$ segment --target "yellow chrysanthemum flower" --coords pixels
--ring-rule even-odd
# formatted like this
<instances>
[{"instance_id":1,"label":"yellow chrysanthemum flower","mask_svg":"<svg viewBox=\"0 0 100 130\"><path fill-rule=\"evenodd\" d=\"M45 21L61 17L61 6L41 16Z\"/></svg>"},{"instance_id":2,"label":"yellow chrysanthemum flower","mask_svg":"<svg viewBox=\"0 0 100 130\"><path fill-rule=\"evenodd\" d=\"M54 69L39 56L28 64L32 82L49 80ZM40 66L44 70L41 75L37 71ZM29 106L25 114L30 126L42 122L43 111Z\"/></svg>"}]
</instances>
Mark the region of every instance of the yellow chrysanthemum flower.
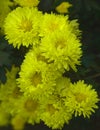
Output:
<instances>
[{"instance_id":1,"label":"yellow chrysanthemum flower","mask_svg":"<svg viewBox=\"0 0 100 130\"><path fill-rule=\"evenodd\" d=\"M68 9L72 6L69 2L62 2L61 4L56 7L56 11L60 13L68 13Z\"/></svg>"},{"instance_id":2,"label":"yellow chrysanthemum flower","mask_svg":"<svg viewBox=\"0 0 100 130\"><path fill-rule=\"evenodd\" d=\"M49 127L53 129L62 129L62 128L66 122L68 124L70 119L72 118L72 112L71 114L65 105L64 104L62 99L61 101L61 98L55 95L52 95L52 97L48 99L47 98L47 102L44 102L43 107L44 108L44 112L41 113L41 119L44 123L45 124Z\"/></svg>"},{"instance_id":3,"label":"yellow chrysanthemum flower","mask_svg":"<svg viewBox=\"0 0 100 130\"><path fill-rule=\"evenodd\" d=\"M35 54L34 51L30 51L30 53L29 51L25 57L25 60L23 62L21 66L21 71L19 73L19 78L17 79L19 86L23 92L27 95L29 95L34 98L37 99L41 99L42 97L45 98L49 96L49 94L51 94L54 89L53 87L55 84L55 79L60 75L61 75L58 71L57 72L53 66L50 66L44 62L40 60L40 57L39 60L37 59Z\"/></svg>"},{"instance_id":4,"label":"yellow chrysanthemum flower","mask_svg":"<svg viewBox=\"0 0 100 130\"><path fill-rule=\"evenodd\" d=\"M9 44L13 44L14 47L18 47L18 48L22 45L28 47L30 45L35 44L37 43L39 38L38 39L39 23L42 15L43 14L36 9L38 8L31 8L25 7L23 8L19 7L17 8L10 13L9 14L6 19L5 22L4 29L5 27L5 33L6 37L4 38L8 39Z\"/></svg>"},{"instance_id":5,"label":"yellow chrysanthemum flower","mask_svg":"<svg viewBox=\"0 0 100 130\"><path fill-rule=\"evenodd\" d=\"M97 93L94 89L93 90L91 85L89 85L85 84L84 81L77 81L79 82L70 85L70 90L67 95L66 98L66 99L65 103L69 110L71 110L75 115L76 116L84 115L82 116L87 117L89 118L92 113L92 112L96 112L93 110L98 108L99 107L95 104L99 101Z\"/></svg>"},{"instance_id":6,"label":"yellow chrysanthemum flower","mask_svg":"<svg viewBox=\"0 0 100 130\"><path fill-rule=\"evenodd\" d=\"M33 7L38 6L39 2L39 0L13 0L21 6L24 7Z\"/></svg>"},{"instance_id":7,"label":"yellow chrysanthemum flower","mask_svg":"<svg viewBox=\"0 0 100 130\"><path fill-rule=\"evenodd\" d=\"M65 93L67 93L68 89L69 91L70 83L70 79L69 79L65 77L59 77L56 81L56 85L54 87L54 91L52 95L48 98L45 99L41 102L43 102L42 106L44 111L41 114L41 120L44 121L44 122L47 126L52 128L53 129L62 129L62 128L66 122L68 124L70 119L72 118L72 114L69 110L65 105L64 101L65 101L64 99L66 98Z\"/></svg>"},{"instance_id":8,"label":"yellow chrysanthemum flower","mask_svg":"<svg viewBox=\"0 0 100 130\"><path fill-rule=\"evenodd\" d=\"M31 99L29 95L29 97L22 95L22 97L16 101L16 104L14 108L14 111L16 111L15 115L16 115L22 119L24 119L24 122L27 123L34 125L32 124L36 123L39 123L40 121L40 114L42 113L41 106L38 100L33 100L32 97Z\"/></svg>"},{"instance_id":9,"label":"yellow chrysanthemum flower","mask_svg":"<svg viewBox=\"0 0 100 130\"><path fill-rule=\"evenodd\" d=\"M63 68L67 70L67 71L71 68L76 71L76 65L79 65L80 63L80 61L79 61L82 54L81 45L80 41L74 34L70 32L70 31L67 27L61 31L56 31L56 32L45 37L41 40L41 44L40 46L41 50L43 53L42 55L47 59L48 59L49 62L53 62L57 69L61 69Z\"/></svg>"},{"instance_id":10,"label":"yellow chrysanthemum flower","mask_svg":"<svg viewBox=\"0 0 100 130\"><path fill-rule=\"evenodd\" d=\"M13 2L12 2L9 0L0 0L0 33L3 33L4 29L3 27L4 21L6 17L11 10L10 7L13 6Z\"/></svg>"},{"instance_id":11,"label":"yellow chrysanthemum flower","mask_svg":"<svg viewBox=\"0 0 100 130\"><path fill-rule=\"evenodd\" d=\"M68 16L59 15L51 13L52 14L49 14L45 13L41 22L40 27L40 36L46 36L50 34L51 36L51 33L57 31L58 30L62 30L65 26L68 19Z\"/></svg>"}]
</instances>

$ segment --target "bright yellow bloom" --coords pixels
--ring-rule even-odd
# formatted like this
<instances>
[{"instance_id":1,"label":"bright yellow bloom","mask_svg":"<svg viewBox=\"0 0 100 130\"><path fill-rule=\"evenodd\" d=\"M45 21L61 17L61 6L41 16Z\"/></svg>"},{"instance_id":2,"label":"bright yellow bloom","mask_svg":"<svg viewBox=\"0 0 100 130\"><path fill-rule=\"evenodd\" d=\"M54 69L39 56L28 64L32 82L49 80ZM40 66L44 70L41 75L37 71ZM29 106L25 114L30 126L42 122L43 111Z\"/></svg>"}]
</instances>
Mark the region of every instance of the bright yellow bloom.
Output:
<instances>
[{"instance_id":1,"label":"bright yellow bloom","mask_svg":"<svg viewBox=\"0 0 100 130\"><path fill-rule=\"evenodd\" d=\"M55 79L60 75L61 75L58 71L57 72L53 66L50 66L43 61L39 59L41 58L36 59L38 58L37 57L36 53L33 52L35 51L30 51L30 53L29 51L25 57L25 60L23 62L21 66L21 71L19 73L19 78L17 79L19 86L23 92L27 95L29 95L34 98L37 99L41 99L42 97L45 98L49 96L49 94L51 94L54 89L53 87L55 84Z\"/></svg>"},{"instance_id":2,"label":"bright yellow bloom","mask_svg":"<svg viewBox=\"0 0 100 130\"><path fill-rule=\"evenodd\" d=\"M65 107L64 98L66 97L65 94L65 92L66 94L70 86L70 79L60 76L62 77L59 77L56 81L56 85L54 87L54 91L52 95L48 98L46 98L41 102L43 102L42 105L44 111L41 114L41 120L44 121L44 122L47 126L52 128L53 129L62 129L63 125L66 123L68 124L70 119L72 118L72 114L66 106Z\"/></svg>"},{"instance_id":3,"label":"bright yellow bloom","mask_svg":"<svg viewBox=\"0 0 100 130\"><path fill-rule=\"evenodd\" d=\"M99 101L97 93L94 89L93 90L91 85L89 85L85 84L84 81L77 81L79 82L70 85L70 90L67 95L66 98L66 99L65 103L69 110L71 110L74 114L75 112L75 116L76 116L80 115L78 116L84 115L82 116L87 117L89 118L92 113L92 112L96 112L93 110L98 108L99 107L95 104Z\"/></svg>"},{"instance_id":4,"label":"bright yellow bloom","mask_svg":"<svg viewBox=\"0 0 100 130\"><path fill-rule=\"evenodd\" d=\"M64 27L66 28L61 31L56 31L56 32L45 37L41 40L41 44L40 46L41 50L43 53L42 55L47 59L48 59L49 62L53 62L57 69L61 69L63 68L67 70L67 71L71 68L76 71L76 65L79 65L80 63L80 61L79 61L82 54L81 45L80 40L72 33L70 31L68 27Z\"/></svg>"},{"instance_id":5,"label":"bright yellow bloom","mask_svg":"<svg viewBox=\"0 0 100 130\"><path fill-rule=\"evenodd\" d=\"M44 124L53 129L62 129L65 123L67 123L67 125L72 117L72 112L71 114L65 105L64 104L62 99L61 101L61 99L58 95L54 95L54 93L51 98L47 99L47 102L42 102L44 103L43 106L44 110L41 114L41 119L44 123Z\"/></svg>"},{"instance_id":6,"label":"bright yellow bloom","mask_svg":"<svg viewBox=\"0 0 100 130\"><path fill-rule=\"evenodd\" d=\"M33 7L38 6L39 2L39 0L13 0L21 6L24 7L32 7L35 6Z\"/></svg>"},{"instance_id":7,"label":"bright yellow bloom","mask_svg":"<svg viewBox=\"0 0 100 130\"><path fill-rule=\"evenodd\" d=\"M40 36L44 36L51 35L51 33L52 33L59 30L60 31L65 27L66 23L67 19L68 21L68 16L58 15L52 13L50 14L45 13L41 22L40 27Z\"/></svg>"},{"instance_id":8,"label":"bright yellow bloom","mask_svg":"<svg viewBox=\"0 0 100 130\"><path fill-rule=\"evenodd\" d=\"M56 11L60 13L68 13L68 11L69 7L73 6L68 2L62 2L61 4L56 7Z\"/></svg>"},{"instance_id":9,"label":"bright yellow bloom","mask_svg":"<svg viewBox=\"0 0 100 130\"><path fill-rule=\"evenodd\" d=\"M39 25L39 21L41 21L40 18L41 20L42 13L37 10L37 8L31 8L25 7L23 8L19 7L17 8L10 13L9 14L6 19L5 22L5 26L4 24L6 39L8 39L9 44L13 44L14 47L18 47L18 49L21 45L24 46L28 47L29 45L36 44L38 41L38 37Z\"/></svg>"}]
</instances>

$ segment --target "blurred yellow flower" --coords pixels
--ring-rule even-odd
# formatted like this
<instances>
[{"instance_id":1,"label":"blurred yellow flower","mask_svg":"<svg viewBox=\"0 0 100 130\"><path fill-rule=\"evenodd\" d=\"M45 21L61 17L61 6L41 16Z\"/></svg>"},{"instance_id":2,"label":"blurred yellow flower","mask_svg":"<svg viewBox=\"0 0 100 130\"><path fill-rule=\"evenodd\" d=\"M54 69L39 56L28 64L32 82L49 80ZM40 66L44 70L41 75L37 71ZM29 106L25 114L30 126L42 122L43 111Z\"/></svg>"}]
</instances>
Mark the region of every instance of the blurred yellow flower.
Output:
<instances>
[{"instance_id":1,"label":"blurred yellow flower","mask_svg":"<svg viewBox=\"0 0 100 130\"><path fill-rule=\"evenodd\" d=\"M15 107L13 109L17 112L13 115L15 115L15 119L13 120L12 118L13 122L12 122L14 127L16 127L16 128L16 130L20 130L18 129L17 129L18 127L22 127L25 125L22 123L26 123L26 122L33 125L35 123L39 123L40 121L41 107L41 106L38 100L35 100L27 96L22 95L20 98L20 99L17 100L16 103ZM17 126L19 121L20 121L21 118L21 123L19 123L19 126ZM16 121L16 114L18 118L17 119Z\"/></svg>"},{"instance_id":2,"label":"blurred yellow flower","mask_svg":"<svg viewBox=\"0 0 100 130\"><path fill-rule=\"evenodd\" d=\"M39 4L39 0L13 0L21 6L24 7L34 7L38 5Z\"/></svg>"},{"instance_id":3,"label":"blurred yellow flower","mask_svg":"<svg viewBox=\"0 0 100 130\"><path fill-rule=\"evenodd\" d=\"M2 104L0 102L0 127L3 126L5 126L9 124L10 120L9 121L10 118L10 114L5 111L5 109L4 109Z\"/></svg>"},{"instance_id":4,"label":"blurred yellow flower","mask_svg":"<svg viewBox=\"0 0 100 130\"><path fill-rule=\"evenodd\" d=\"M56 7L56 11L60 13L68 13L68 9L73 5L68 2L62 2L61 4Z\"/></svg>"},{"instance_id":5,"label":"blurred yellow flower","mask_svg":"<svg viewBox=\"0 0 100 130\"><path fill-rule=\"evenodd\" d=\"M13 127L14 130L23 130L25 125L25 119L20 116L21 115L17 115L15 116L11 119L11 123Z\"/></svg>"}]
</instances>

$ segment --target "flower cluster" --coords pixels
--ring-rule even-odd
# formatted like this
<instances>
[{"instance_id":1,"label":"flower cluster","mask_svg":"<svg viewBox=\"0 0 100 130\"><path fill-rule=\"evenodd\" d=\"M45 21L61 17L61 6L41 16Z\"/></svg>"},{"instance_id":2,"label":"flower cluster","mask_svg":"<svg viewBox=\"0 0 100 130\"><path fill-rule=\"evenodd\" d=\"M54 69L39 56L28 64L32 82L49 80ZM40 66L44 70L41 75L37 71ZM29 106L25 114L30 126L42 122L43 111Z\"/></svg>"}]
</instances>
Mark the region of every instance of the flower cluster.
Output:
<instances>
[{"instance_id":1,"label":"flower cluster","mask_svg":"<svg viewBox=\"0 0 100 130\"><path fill-rule=\"evenodd\" d=\"M72 69L73 71L77 71L77 65L80 65L80 59L82 55L80 36L81 32L79 31L78 24L77 20L70 21L68 15L59 14L51 13L50 14L46 13L43 14L42 12L38 10L37 6L39 2L38 0L16 0L14 1L22 7L17 7L6 16L4 27L5 35L5 39L8 40L8 43L19 49L21 46L28 48L29 51L25 54L24 60L19 68L12 66L11 72L7 70L6 75L7 79L6 83L0 85L0 112L3 112L0 116L0 126L10 123L13 125L14 130L23 129L26 122L33 125L42 121L49 127L53 129L62 129L65 123L69 123L73 116L79 116L83 115L84 117L88 117L98 108L97 104L99 100L97 93L92 87L92 86L87 84L82 80L77 81L76 83L72 83L71 79L68 77L63 76L66 71L66 73Z\"/></svg>"}]
</instances>

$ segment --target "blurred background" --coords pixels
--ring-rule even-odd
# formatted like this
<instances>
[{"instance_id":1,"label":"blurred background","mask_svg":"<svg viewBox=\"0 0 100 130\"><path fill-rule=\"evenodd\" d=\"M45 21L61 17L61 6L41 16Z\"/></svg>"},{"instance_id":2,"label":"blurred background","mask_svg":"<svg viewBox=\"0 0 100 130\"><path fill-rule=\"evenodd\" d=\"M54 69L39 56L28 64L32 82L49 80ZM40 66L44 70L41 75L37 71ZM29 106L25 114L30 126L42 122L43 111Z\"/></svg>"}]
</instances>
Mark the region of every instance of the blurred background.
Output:
<instances>
[{"instance_id":1,"label":"blurred background","mask_svg":"<svg viewBox=\"0 0 100 130\"><path fill-rule=\"evenodd\" d=\"M58 5L64 1L68 2L73 5L69 8L69 12L68 14L70 18L70 20L77 19L78 19L79 27L82 32L82 38L81 38L83 53L82 59L82 64L79 68L78 66L78 71L77 73L73 72L74 71L68 73L67 75L70 76L73 81L78 81L76 80L82 79L86 81L86 83L91 84L92 84L97 91L100 98L100 4L99 0L41 0L40 4L38 6L39 10L50 13L52 11L57 13L55 9ZM0 36L0 82L1 82L5 83L6 79L5 72L7 67L9 70L14 63L16 66L20 66L24 57L24 55L27 50L22 48L21 48L18 50L14 48L10 45L8 45L7 40L6 42L3 36ZM85 119L82 117L73 118L70 122L69 125L65 125L63 129L64 130L100 130L100 108L97 111L96 109L96 113L92 115L90 119ZM25 130L52 130L46 126L41 122L41 124L38 124L34 126L28 125L26 125ZM9 126L0 128L0 130L11 130L11 127ZM98 105L100 106L100 102Z\"/></svg>"}]
</instances>

